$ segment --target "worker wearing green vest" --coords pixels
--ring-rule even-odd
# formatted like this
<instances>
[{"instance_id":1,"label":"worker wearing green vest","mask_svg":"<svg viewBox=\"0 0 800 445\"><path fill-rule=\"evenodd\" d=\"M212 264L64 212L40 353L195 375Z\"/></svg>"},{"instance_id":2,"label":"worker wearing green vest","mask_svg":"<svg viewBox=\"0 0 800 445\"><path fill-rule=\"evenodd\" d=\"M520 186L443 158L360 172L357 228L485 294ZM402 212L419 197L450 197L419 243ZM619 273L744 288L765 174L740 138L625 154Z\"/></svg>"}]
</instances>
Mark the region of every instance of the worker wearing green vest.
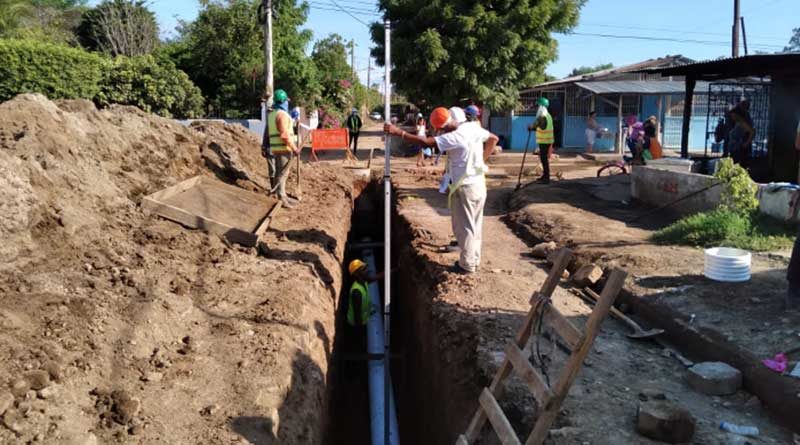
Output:
<instances>
[{"instance_id":1,"label":"worker wearing green vest","mask_svg":"<svg viewBox=\"0 0 800 445\"><path fill-rule=\"evenodd\" d=\"M548 113L549 101L546 97L540 97L537 101L538 106L536 122L528 128L528 131L536 131L536 142L539 147L539 154L540 160L543 170L543 175L537 182L545 184L549 184L550 180L550 175L549 160L550 150L555 141L554 134L553 117Z\"/></svg>"},{"instance_id":2,"label":"worker wearing green vest","mask_svg":"<svg viewBox=\"0 0 800 445\"><path fill-rule=\"evenodd\" d=\"M356 328L365 326L373 310L368 290L368 285L370 281L374 281L374 277L370 277L367 266L364 262L359 259L355 259L350 262L348 269L353 281L350 290L347 301L346 319L349 326Z\"/></svg>"},{"instance_id":3,"label":"worker wearing green vest","mask_svg":"<svg viewBox=\"0 0 800 445\"><path fill-rule=\"evenodd\" d=\"M291 117L289 113L289 98L285 91L281 89L275 90L273 107L268 112L264 138L262 144L262 154L266 157L268 164L268 169L271 185L271 190L282 202L284 207L294 207L298 201L286 193L286 182L290 170L289 166L293 155L299 155L300 150L297 146Z\"/></svg>"}]
</instances>

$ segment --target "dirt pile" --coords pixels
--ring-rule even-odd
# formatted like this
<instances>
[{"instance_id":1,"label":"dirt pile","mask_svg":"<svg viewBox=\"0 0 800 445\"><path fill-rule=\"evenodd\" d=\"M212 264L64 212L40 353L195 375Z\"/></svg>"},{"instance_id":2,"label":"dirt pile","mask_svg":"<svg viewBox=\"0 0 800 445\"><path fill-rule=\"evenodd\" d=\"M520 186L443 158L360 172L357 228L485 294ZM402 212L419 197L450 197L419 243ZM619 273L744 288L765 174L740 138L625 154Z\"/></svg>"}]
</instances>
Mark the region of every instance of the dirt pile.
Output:
<instances>
[{"instance_id":1,"label":"dirt pile","mask_svg":"<svg viewBox=\"0 0 800 445\"><path fill-rule=\"evenodd\" d=\"M269 183L266 161L259 150L255 148L260 146L260 140L255 134L239 125L230 125L215 121L195 121L189 127L206 135L206 143L202 151L202 155L206 166L219 177L227 182L235 182L241 187L260 191L265 190Z\"/></svg>"},{"instance_id":2,"label":"dirt pile","mask_svg":"<svg viewBox=\"0 0 800 445\"><path fill-rule=\"evenodd\" d=\"M97 111L90 103L75 101L53 103L41 96L24 95L0 105L0 239L0 416L0 444L37 442L65 444L118 443L229 443L245 440L257 443L320 443L324 417L327 366L334 334L334 304L341 282L341 260L350 223L352 179L340 172L320 165L304 174L304 201L296 210L280 212L273 223L265 253L226 244L219 238L141 213L141 197L197 174L214 174L205 168L202 153L215 143L220 153L240 153L242 159L253 159L260 149L236 130L214 128L206 134L125 106Z\"/></svg>"}]
</instances>

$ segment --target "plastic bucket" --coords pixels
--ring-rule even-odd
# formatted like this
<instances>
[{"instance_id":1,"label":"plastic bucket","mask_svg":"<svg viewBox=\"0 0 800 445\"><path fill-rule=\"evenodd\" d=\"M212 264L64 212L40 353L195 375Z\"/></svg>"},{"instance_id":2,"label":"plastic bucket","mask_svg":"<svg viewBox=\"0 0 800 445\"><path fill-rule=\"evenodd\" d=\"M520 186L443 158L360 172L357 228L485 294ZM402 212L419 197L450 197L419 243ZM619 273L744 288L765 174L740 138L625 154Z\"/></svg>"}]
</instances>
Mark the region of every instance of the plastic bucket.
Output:
<instances>
[{"instance_id":1,"label":"plastic bucket","mask_svg":"<svg viewBox=\"0 0 800 445\"><path fill-rule=\"evenodd\" d=\"M751 256L750 252L740 249L720 247L710 248L705 250L705 260L704 275L708 278L716 281L727 282L742 282L750 280L751 274Z\"/></svg>"}]
</instances>

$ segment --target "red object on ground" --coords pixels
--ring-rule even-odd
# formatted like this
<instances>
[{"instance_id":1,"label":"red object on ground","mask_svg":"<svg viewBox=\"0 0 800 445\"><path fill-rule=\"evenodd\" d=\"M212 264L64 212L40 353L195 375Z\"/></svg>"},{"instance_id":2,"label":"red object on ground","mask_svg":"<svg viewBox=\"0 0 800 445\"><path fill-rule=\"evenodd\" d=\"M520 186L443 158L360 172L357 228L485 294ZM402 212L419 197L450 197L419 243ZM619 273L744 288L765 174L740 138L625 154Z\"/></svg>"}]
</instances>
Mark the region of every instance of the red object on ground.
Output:
<instances>
[{"instance_id":1,"label":"red object on ground","mask_svg":"<svg viewBox=\"0 0 800 445\"><path fill-rule=\"evenodd\" d=\"M335 129L316 129L311 131L312 139L312 151L329 150L344 150L348 149L349 143L349 137L347 129L343 128L339 128Z\"/></svg>"}]
</instances>

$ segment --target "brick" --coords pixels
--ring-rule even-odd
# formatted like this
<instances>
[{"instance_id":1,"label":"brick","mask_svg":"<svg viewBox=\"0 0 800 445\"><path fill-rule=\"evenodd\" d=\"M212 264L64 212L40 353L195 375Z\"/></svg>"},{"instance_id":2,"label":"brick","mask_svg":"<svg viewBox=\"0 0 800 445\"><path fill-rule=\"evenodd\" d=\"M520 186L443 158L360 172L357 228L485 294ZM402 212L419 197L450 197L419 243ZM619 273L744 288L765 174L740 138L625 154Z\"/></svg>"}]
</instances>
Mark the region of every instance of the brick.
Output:
<instances>
[{"instance_id":1,"label":"brick","mask_svg":"<svg viewBox=\"0 0 800 445\"><path fill-rule=\"evenodd\" d=\"M709 395L727 395L736 393L740 388L742 384L742 375L740 371L723 362L705 362L696 364L687 370L687 380L691 388L698 392Z\"/></svg>"},{"instance_id":2,"label":"brick","mask_svg":"<svg viewBox=\"0 0 800 445\"><path fill-rule=\"evenodd\" d=\"M589 264L581 267L573 274L572 279L575 286L580 287L585 287L594 285L603 277L603 269L594 264Z\"/></svg>"}]
</instances>

